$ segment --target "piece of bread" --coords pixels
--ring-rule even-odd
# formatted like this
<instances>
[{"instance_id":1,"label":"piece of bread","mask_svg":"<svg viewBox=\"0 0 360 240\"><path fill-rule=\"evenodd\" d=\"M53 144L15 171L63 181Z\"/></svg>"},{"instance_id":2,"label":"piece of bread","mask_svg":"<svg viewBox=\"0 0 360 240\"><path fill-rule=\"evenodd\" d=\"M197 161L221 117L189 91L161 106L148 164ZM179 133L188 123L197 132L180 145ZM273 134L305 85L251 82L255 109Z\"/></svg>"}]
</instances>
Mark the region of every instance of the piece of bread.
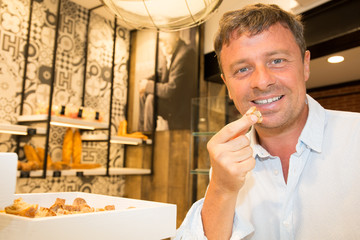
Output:
<instances>
[{"instance_id":1,"label":"piece of bread","mask_svg":"<svg viewBox=\"0 0 360 240\"><path fill-rule=\"evenodd\" d=\"M48 208L40 207L37 212L36 211L35 217L42 217L57 216L57 214L52 210Z\"/></svg>"},{"instance_id":2,"label":"piece of bread","mask_svg":"<svg viewBox=\"0 0 360 240\"><path fill-rule=\"evenodd\" d=\"M50 167L50 169L55 170L63 170L70 169L70 164L60 161L58 162L53 162Z\"/></svg>"},{"instance_id":3,"label":"piece of bread","mask_svg":"<svg viewBox=\"0 0 360 240\"><path fill-rule=\"evenodd\" d=\"M127 134L127 121L125 120L121 120L123 121L120 121L117 134L119 136L123 136Z\"/></svg>"},{"instance_id":4,"label":"piece of bread","mask_svg":"<svg viewBox=\"0 0 360 240\"><path fill-rule=\"evenodd\" d=\"M247 111L245 115L247 116L249 115L253 115L257 116L258 120L257 119L257 123L261 123L263 119L261 112L258 110L257 109L254 105L253 107L252 107Z\"/></svg>"},{"instance_id":5,"label":"piece of bread","mask_svg":"<svg viewBox=\"0 0 360 240\"><path fill-rule=\"evenodd\" d=\"M34 162L28 162L18 161L18 170L25 171L25 172L27 171L36 170L38 166L38 164Z\"/></svg>"},{"instance_id":6,"label":"piece of bread","mask_svg":"<svg viewBox=\"0 0 360 240\"><path fill-rule=\"evenodd\" d=\"M73 146L73 132L71 128L68 128L66 131L65 135L64 135L62 153L62 162L67 163L65 164L69 164L71 163Z\"/></svg>"},{"instance_id":7,"label":"piece of bread","mask_svg":"<svg viewBox=\"0 0 360 240\"><path fill-rule=\"evenodd\" d=\"M36 147L36 151L38 156L40 160L40 167L43 168L45 153L45 149L40 147ZM50 167L52 164L52 160L50 156L50 154L48 154L47 157L47 168L51 168Z\"/></svg>"},{"instance_id":8,"label":"piece of bread","mask_svg":"<svg viewBox=\"0 0 360 240\"><path fill-rule=\"evenodd\" d=\"M33 163L32 166L34 168L30 170L33 170L40 169L41 163L41 161L35 150L31 145L27 144L25 144L23 148L24 150L25 156L28 161L29 162Z\"/></svg>"},{"instance_id":9,"label":"piece of bread","mask_svg":"<svg viewBox=\"0 0 360 240\"><path fill-rule=\"evenodd\" d=\"M36 217L42 217L57 216L73 214L88 213L100 211L108 211L115 210L115 205L108 205L103 208L99 208L95 209L95 208L89 206L83 198L75 198L72 205L65 205L65 199L57 198L54 204L50 208L40 207L38 210L38 204L30 204L25 202L22 198L17 198L19 199L15 199L13 205L5 207L5 213L10 214L33 218Z\"/></svg>"},{"instance_id":10,"label":"piece of bread","mask_svg":"<svg viewBox=\"0 0 360 240\"><path fill-rule=\"evenodd\" d=\"M138 138L145 140L149 139L147 138L149 137L145 135L140 132L135 132L133 133L128 134L124 135L127 137Z\"/></svg>"},{"instance_id":11,"label":"piece of bread","mask_svg":"<svg viewBox=\"0 0 360 240\"><path fill-rule=\"evenodd\" d=\"M107 205L107 207L106 205L104 209L107 210L105 211L115 210L115 206L113 205Z\"/></svg>"},{"instance_id":12,"label":"piece of bread","mask_svg":"<svg viewBox=\"0 0 360 240\"><path fill-rule=\"evenodd\" d=\"M101 164L97 163L84 163L76 164L78 163L73 163L70 165L72 169L92 169L101 167Z\"/></svg>"},{"instance_id":13,"label":"piece of bread","mask_svg":"<svg viewBox=\"0 0 360 240\"><path fill-rule=\"evenodd\" d=\"M74 134L73 135L73 141L72 158L72 162L76 164L80 164L81 163L82 151L82 144L81 135L79 131L80 130L75 130Z\"/></svg>"},{"instance_id":14,"label":"piece of bread","mask_svg":"<svg viewBox=\"0 0 360 240\"><path fill-rule=\"evenodd\" d=\"M13 205L6 207L5 208L5 212L8 214L10 214L22 216L33 218L35 217L37 209L38 209L38 204L30 204L25 202L22 198L19 198L14 200Z\"/></svg>"},{"instance_id":15,"label":"piece of bread","mask_svg":"<svg viewBox=\"0 0 360 240\"><path fill-rule=\"evenodd\" d=\"M55 212L59 211L57 210L64 207L63 206L65 205L65 199L58 198L54 201L56 202L50 207L50 211L51 210Z\"/></svg>"}]
</instances>

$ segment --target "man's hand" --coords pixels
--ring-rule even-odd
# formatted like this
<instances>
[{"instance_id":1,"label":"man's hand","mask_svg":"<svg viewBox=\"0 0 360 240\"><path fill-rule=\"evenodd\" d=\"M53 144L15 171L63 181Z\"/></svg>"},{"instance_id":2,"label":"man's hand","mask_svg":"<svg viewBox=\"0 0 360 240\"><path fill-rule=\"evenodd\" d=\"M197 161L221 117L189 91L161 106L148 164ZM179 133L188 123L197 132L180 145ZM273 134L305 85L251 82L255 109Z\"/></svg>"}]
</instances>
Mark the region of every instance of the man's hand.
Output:
<instances>
[{"instance_id":1,"label":"man's hand","mask_svg":"<svg viewBox=\"0 0 360 240\"><path fill-rule=\"evenodd\" d=\"M252 155L252 150L249 139L245 135L250 127L258 121L258 116L251 114L245 114L243 117L227 125L223 128L208 142L207 147L209 152L212 169L212 183L217 186L217 189L224 193L235 192L237 193L243 184L247 173L255 167L255 160ZM253 109L249 109L248 113L254 110Z\"/></svg>"},{"instance_id":2,"label":"man's hand","mask_svg":"<svg viewBox=\"0 0 360 240\"><path fill-rule=\"evenodd\" d=\"M231 235L236 202L238 192L245 182L246 174L255 167L255 160L252 155L253 152L249 140L245 135L249 128L258 121L259 117L253 113L255 109L249 109L247 113L241 118L227 125L223 128L208 142L207 147L209 152L212 169L212 174L209 186L206 195L202 211L202 218L205 234L208 239L229 239Z\"/></svg>"}]
</instances>

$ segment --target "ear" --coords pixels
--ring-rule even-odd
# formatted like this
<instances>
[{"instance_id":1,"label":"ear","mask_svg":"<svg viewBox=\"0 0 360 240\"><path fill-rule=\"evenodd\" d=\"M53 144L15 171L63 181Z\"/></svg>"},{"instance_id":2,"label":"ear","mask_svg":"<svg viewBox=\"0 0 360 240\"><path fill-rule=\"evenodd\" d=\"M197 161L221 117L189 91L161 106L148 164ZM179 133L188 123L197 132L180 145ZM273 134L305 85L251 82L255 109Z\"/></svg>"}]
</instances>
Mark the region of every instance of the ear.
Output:
<instances>
[{"instance_id":1,"label":"ear","mask_svg":"<svg viewBox=\"0 0 360 240\"><path fill-rule=\"evenodd\" d=\"M227 88L230 100L231 98L232 100L232 97L229 89L224 75L222 72L221 77Z\"/></svg>"},{"instance_id":2,"label":"ear","mask_svg":"<svg viewBox=\"0 0 360 240\"><path fill-rule=\"evenodd\" d=\"M304 60L304 78L305 82L309 79L310 73L310 51L308 50L305 51Z\"/></svg>"}]
</instances>

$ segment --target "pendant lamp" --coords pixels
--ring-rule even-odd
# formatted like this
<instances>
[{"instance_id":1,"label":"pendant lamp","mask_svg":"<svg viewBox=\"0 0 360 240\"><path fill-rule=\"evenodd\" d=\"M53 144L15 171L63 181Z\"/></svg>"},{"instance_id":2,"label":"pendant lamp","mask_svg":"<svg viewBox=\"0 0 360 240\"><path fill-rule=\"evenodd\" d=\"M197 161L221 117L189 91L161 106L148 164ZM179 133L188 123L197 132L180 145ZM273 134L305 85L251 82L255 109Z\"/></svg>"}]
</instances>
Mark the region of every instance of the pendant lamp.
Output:
<instances>
[{"instance_id":1,"label":"pendant lamp","mask_svg":"<svg viewBox=\"0 0 360 240\"><path fill-rule=\"evenodd\" d=\"M196 26L206 21L216 10L221 4L222 0L102 0L105 5L113 12L117 15L120 24L136 29L155 29L163 31L175 31Z\"/></svg>"}]
</instances>

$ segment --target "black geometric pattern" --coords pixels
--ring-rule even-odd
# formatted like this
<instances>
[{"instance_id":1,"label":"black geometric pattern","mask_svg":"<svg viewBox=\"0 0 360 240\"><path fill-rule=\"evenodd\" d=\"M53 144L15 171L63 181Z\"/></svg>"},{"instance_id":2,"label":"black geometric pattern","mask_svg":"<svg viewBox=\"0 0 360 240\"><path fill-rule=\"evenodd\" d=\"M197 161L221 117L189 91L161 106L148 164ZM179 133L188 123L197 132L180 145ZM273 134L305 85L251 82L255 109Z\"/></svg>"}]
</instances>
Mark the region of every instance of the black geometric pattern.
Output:
<instances>
[{"instance_id":1,"label":"black geometric pattern","mask_svg":"<svg viewBox=\"0 0 360 240\"><path fill-rule=\"evenodd\" d=\"M58 68L58 70L69 72L72 69L71 64L72 64L71 59L71 54L63 51L57 54L57 59L56 63Z\"/></svg>"},{"instance_id":2,"label":"black geometric pattern","mask_svg":"<svg viewBox=\"0 0 360 240\"><path fill-rule=\"evenodd\" d=\"M113 176L104 178L99 176L90 176L78 177L68 176L64 176L60 178L52 178L50 177L45 179L25 178L18 178L17 180L16 193L33 193L56 192L86 192L95 194L99 194L122 197L124 190L125 181L124 177L118 176Z\"/></svg>"},{"instance_id":3,"label":"black geometric pattern","mask_svg":"<svg viewBox=\"0 0 360 240\"><path fill-rule=\"evenodd\" d=\"M34 23L33 23L31 27L30 40L36 42L37 42L41 40L41 34L43 29L43 25L38 25L40 24L36 22Z\"/></svg>"},{"instance_id":4,"label":"black geometric pattern","mask_svg":"<svg viewBox=\"0 0 360 240\"><path fill-rule=\"evenodd\" d=\"M87 77L97 77L99 81L99 87L96 96L85 95L85 106L89 107L93 106L101 110L105 119L109 114L110 90L113 44L113 24L94 13L88 20L88 10L68 0L61 0L61 13L58 43L58 50L56 58L55 84L53 98L53 103L68 103L79 104L81 100L85 53L86 25L90 19L92 30L95 36L100 34L101 38L100 44L95 43L94 39L89 38L88 66L96 66L96 68L87 68ZM8 82L0 82L0 112L0 120L15 123L19 111L22 76L24 68L24 47L26 42L29 12L23 9L30 9L29 1L21 0L1 0L0 16L7 15L11 21L3 21L0 27L0 42L2 43L0 51L0 80L2 76L1 70L6 70L14 81ZM30 43L24 106L24 114L34 114L37 110L40 90L44 89L43 94L50 88L52 69L56 18L58 0L40 0L34 1L30 39ZM18 179L17 193L60 191L88 191L96 193L119 196L123 194L124 178L119 176L112 176L108 178L96 176L92 177L68 177L37 179ZM119 121L124 118L124 110L126 103L126 89L127 69L122 66L126 66L129 56L129 31L119 28L116 32L119 36L116 43L116 61L115 69L121 69L122 73L114 76L114 83L121 96L114 101L112 120L112 132L115 132ZM107 150L106 143L83 143L83 162L106 164ZM50 131L49 152L53 161L62 161L62 145L65 128L52 126ZM124 148L120 145L113 145L110 149L110 167L122 167L124 156ZM17 143L12 136L0 134L0 151L13 151ZM45 147L45 139L41 138L33 138L28 142L34 146ZM23 5L17 14L14 10L14 4L18 6ZM49 95L46 99L41 95L45 104L49 102ZM23 158L24 153L20 150L18 158Z\"/></svg>"}]
</instances>

